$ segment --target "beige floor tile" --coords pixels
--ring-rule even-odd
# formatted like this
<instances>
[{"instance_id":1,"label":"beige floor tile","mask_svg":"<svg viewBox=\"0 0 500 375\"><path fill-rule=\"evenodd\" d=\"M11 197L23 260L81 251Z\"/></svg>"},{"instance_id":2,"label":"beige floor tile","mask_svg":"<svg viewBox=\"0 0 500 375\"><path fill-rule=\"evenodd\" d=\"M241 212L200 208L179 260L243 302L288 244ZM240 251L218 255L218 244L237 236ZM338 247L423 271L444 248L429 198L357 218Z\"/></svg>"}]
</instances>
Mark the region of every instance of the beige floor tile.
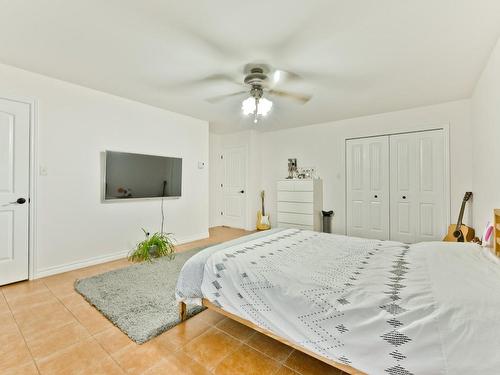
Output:
<instances>
[{"instance_id":1,"label":"beige floor tile","mask_svg":"<svg viewBox=\"0 0 500 375\"><path fill-rule=\"evenodd\" d=\"M39 305L48 304L57 302L56 298L49 289L45 288L33 293L31 293L24 295L17 294L14 298L9 298L8 303L12 312L14 313L19 312L25 310L30 310L34 311Z\"/></svg>"},{"instance_id":2,"label":"beige floor tile","mask_svg":"<svg viewBox=\"0 0 500 375\"><path fill-rule=\"evenodd\" d=\"M210 373L205 367L195 361L181 351L172 354L160 362L152 368L145 373L145 375L166 375L164 374L173 375L209 375Z\"/></svg>"},{"instance_id":3,"label":"beige floor tile","mask_svg":"<svg viewBox=\"0 0 500 375\"><path fill-rule=\"evenodd\" d=\"M217 323L216 327L221 330L235 338L241 341L245 341L249 339L256 331L232 319L227 318Z\"/></svg>"},{"instance_id":4,"label":"beige floor tile","mask_svg":"<svg viewBox=\"0 0 500 375\"><path fill-rule=\"evenodd\" d=\"M211 327L206 321L202 319L197 315L163 333L161 336L164 336L173 343L179 348L183 346L193 339L209 329Z\"/></svg>"},{"instance_id":5,"label":"beige floor tile","mask_svg":"<svg viewBox=\"0 0 500 375\"><path fill-rule=\"evenodd\" d=\"M219 362L238 348L241 344L239 341L226 334L219 330L211 327L210 329L187 344L183 349L184 352L193 359L202 364L210 370L216 367Z\"/></svg>"},{"instance_id":6,"label":"beige floor tile","mask_svg":"<svg viewBox=\"0 0 500 375\"><path fill-rule=\"evenodd\" d=\"M106 357L105 359L97 363L91 365L81 374L84 375L88 374L91 375L113 375L126 374L117 363L110 357Z\"/></svg>"},{"instance_id":7,"label":"beige floor tile","mask_svg":"<svg viewBox=\"0 0 500 375\"><path fill-rule=\"evenodd\" d=\"M343 373L341 371L327 364L299 351L295 350L287 359L284 364L288 367L298 372L303 375L338 375Z\"/></svg>"},{"instance_id":8,"label":"beige floor tile","mask_svg":"<svg viewBox=\"0 0 500 375\"><path fill-rule=\"evenodd\" d=\"M120 366L123 369L128 373L133 374L142 374L153 367L172 353L171 351L160 345L150 345L144 344L142 345L138 345L128 346L112 355L115 360Z\"/></svg>"},{"instance_id":9,"label":"beige floor tile","mask_svg":"<svg viewBox=\"0 0 500 375\"><path fill-rule=\"evenodd\" d=\"M8 345L0 347L0 374L3 374L5 372L10 371L14 368L32 362L32 358L28 349L20 333L18 336L11 336L11 340Z\"/></svg>"},{"instance_id":10,"label":"beige floor tile","mask_svg":"<svg viewBox=\"0 0 500 375\"><path fill-rule=\"evenodd\" d=\"M16 366L7 370L0 372L4 375L35 375L39 374L39 373L33 360L32 360L28 362L27 363Z\"/></svg>"},{"instance_id":11,"label":"beige floor tile","mask_svg":"<svg viewBox=\"0 0 500 375\"><path fill-rule=\"evenodd\" d=\"M90 334L94 335L107 329L113 327L113 324L96 309L92 306L86 302L76 305L68 307L79 322L88 330Z\"/></svg>"},{"instance_id":12,"label":"beige floor tile","mask_svg":"<svg viewBox=\"0 0 500 375\"><path fill-rule=\"evenodd\" d=\"M37 307L36 314L29 310L24 310L14 314L15 318L22 333L28 339L40 334L57 329L65 325L76 321L75 317L59 302L56 303L44 304Z\"/></svg>"},{"instance_id":13,"label":"beige floor tile","mask_svg":"<svg viewBox=\"0 0 500 375\"><path fill-rule=\"evenodd\" d=\"M75 291L73 293L65 295L59 298L60 302L63 303L70 311L73 306L84 303L88 303L87 302L84 297Z\"/></svg>"},{"instance_id":14,"label":"beige floor tile","mask_svg":"<svg viewBox=\"0 0 500 375\"><path fill-rule=\"evenodd\" d=\"M242 345L235 351L220 362L215 369L215 375L231 375L235 374L256 375L269 375L274 374L281 365L277 362L246 345Z\"/></svg>"},{"instance_id":15,"label":"beige floor tile","mask_svg":"<svg viewBox=\"0 0 500 375\"><path fill-rule=\"evenodd\" d=\"M275 375L300 375L300 374L294 371L287 367L283 366L281 366L278 371L277 371Z\"/></svg>"},{"instance_id":16,"label":"beige floor tile","mask_svg":"<svg viewBox=\"0 0 500 375\"><path fill-rule=\"evenodd\" d=\"M0 290L0 315L6 313L10 313L10 309L4 296L2 292Z\"/></svg>"},{"instance_id":17,"label":"beige floor tile","mask_svg":"<svg viewBox=\"0 0 500 375\"><path fill-rule=\"evenodd\" d=\"M128 346L132 345L133 346L137 345L125 334L117 327L113 326L95 335L94 337L101 345L108 354L113 354L123 349Z\"/></svg>"},{"instance_id":18,"label":"beige floor tile","mask_svg":"<svg viewBox=\"0 0 500 375\"><path fill-rule=\"evenodd\" d=\"M92 373L90 370L94 368L104 361L109 359L108 355L102 348L97 341L92 338L89 338L59 351L53 354L52 355L36 361L41 374L74 374L79 373L83 374Z\"/></svg>"},{"instance_id":19,"label":"beige floor tile","mask_svg":"<svg viewBox=\"0 0 500 375\"><path fill-rule=\"evenodd\" d=\"M212 310L207 309L197 315L196 317L199 317L204 320L209 324L211 325L215 325L225 318L225 316L216 312Z\"/></svg>"},{"instance_id":20,"label":"beige floor tile","mask_svg":"<svg viewBox=\"0 0 500 375\"><path fill-rule=\"evenodd\" d=\"M0 313L0 332L4 333L13 332L11 331L18 332L18 327L13 315L9 310L8 312Z\"/></svg>"},{"instance_id":21,"label":"beige floor tile","mask_svg":"<svg viewBox=\"0 0 500 375\"><path fill-rule=\"evenodd\" d=\"M80 341L88 339L90 336L86 329L79 323L75 321L54 330L43 333L37 334L27 339L27 343L33 357L37 360L42 359L58 351L66 348Z\"/></svg>"},{"instance_id":22,"label":"beige floor tile","mask_svg":"<svg viewBox=\"0 0 500 375\"><path fill-rule=\"evenodd\" d=\"M245 343L255 349L279 362L286 360L293 350L291 347L258 332L257 332Z\"/></svg>"},{"instance_id":23,"label":"beige floor tile","mask_svg":"<svg viewBox=\"0 0 500 375\"><path fill-rule=\"evenodd\" d=\"M40 280L34 280L32 281L24 281L12 284L7 285L2 287L2 291L7 301L18 296L24 296L46 290L47 289L44 283Z\"/></svg>"}]
</instances>

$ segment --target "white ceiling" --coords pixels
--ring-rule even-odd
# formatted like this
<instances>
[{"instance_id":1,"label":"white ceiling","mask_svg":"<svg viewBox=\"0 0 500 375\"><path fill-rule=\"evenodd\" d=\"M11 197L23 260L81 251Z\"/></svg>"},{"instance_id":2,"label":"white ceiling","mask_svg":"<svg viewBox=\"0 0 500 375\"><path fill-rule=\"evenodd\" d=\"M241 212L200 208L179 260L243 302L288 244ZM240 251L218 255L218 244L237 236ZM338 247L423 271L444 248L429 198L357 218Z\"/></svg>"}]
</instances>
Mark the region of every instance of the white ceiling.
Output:
<instances>
[{"instance_id":1,"label":"white ceiling","mask_svg":"<svg viewBox=\"0 0 500 375\"><path fill-rule=\"evenodd\" d=\"M272 130L432 104L469 97L476 81L500 32L500 0L494 0L203 0L191 1L149 0L2 0L0 4L0 61L4 63L210 121L213 131L230 132L253 127L264 130ZM240 114L240 98L232 98L218 104L209 104L205 98L241 90L235 83L189 85L183 88L182 84L214 74L231 74L243 80L242 67L249 62L263 62L301 74L307 80L300 84L281 83L277 88L313 94L313 99L303 106L282 98L276 99L271 115L256 125Z\"/></svg>"}]
</instances>

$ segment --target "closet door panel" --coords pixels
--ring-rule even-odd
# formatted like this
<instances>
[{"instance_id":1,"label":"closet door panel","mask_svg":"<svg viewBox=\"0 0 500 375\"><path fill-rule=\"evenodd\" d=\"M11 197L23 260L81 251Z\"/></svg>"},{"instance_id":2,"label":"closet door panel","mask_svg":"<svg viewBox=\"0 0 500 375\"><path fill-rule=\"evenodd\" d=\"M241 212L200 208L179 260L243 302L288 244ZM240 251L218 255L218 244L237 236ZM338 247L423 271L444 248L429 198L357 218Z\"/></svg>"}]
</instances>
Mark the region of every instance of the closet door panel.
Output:
<instances>
[{"instance_id":1,"label":"closet door panel","mask_svg":"<svg viewBox=\"0 0 500 375\"><path fill-rule=\"evenodd\" d=\"M424 241L441 240L444 230L444 139L442 130L421 132L390 136L391 204L391 225L390 236L392 240L410 243Z\"/></svg>"},{"instance_id":2,"label":"closet door panel","mask_svg":"<svg viewBox=\"0 0 500 375\"><path fill-rule=\"evenodd\" d=\"M370 238L389 239L389 178L388 157L389 151L388 136L350 140L346 141L347 197L347 235Z\"/></svg>"},{"instance_id":3,"label":"closet door panel","mask_svg":"<svg viewBox=\"0 0 500 375\"><path fill-rule=\"evenodd\" d=\"M417 153L417 185L418 189L417 193L419 205L419 219L417 223L415 238L416 242L424 241L441 240L446 230L444 191L445 180L444 179L445 166L444 143L444 136L442 131L430 131L428 132L416 133Z\"/></svg>"},{"instance_id":4,"label":"closet door panel","mask_svg":"<svg viewBox=\"0 0 500 375\"><path fill-rule=\"evenodd\" d=\"M415 175L416 167L415 154L415 141L411 134L398 135L390 136L390 168L391 172L390 191L390 219L391 223L390 238L393 240L410 243L414 242L415 234L415 211L414 204L416 185L415 187L416 180Z\"/></svg>"}]
</instances>

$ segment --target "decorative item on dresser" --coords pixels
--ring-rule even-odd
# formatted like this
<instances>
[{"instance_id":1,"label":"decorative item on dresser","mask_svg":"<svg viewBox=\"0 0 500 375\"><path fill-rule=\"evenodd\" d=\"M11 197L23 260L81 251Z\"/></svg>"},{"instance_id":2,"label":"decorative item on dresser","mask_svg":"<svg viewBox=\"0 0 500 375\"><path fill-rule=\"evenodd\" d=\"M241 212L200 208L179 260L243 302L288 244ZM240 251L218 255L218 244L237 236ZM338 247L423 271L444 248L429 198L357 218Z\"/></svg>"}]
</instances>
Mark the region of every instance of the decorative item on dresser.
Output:
<instances>
[{"instance_id":1,"label":"decorative item on dresser","mask_svg":"<svg viewBox=\"0 0 500 375\"><path fill-rule=\"evenodd\" d=\"M474 237L475 233L474 229L463 224L462 223L466 202L472 197L472 192L466 192L463 199L460 211L457 222L457 224L450 224L447 235L444 237L443 241L454 242L471 242Z\"/></svg>"},{"instance_id":2,"label":"decorative item on dresser","mask_svg":"<svg viewBox=\"0 0 500 375\"><path fill-rule=\"evenodd\" d=\"M321 231L321 211L323 203L322 190L322 179L305 179L301 180L295 179L286 179L277 182L277 221L279 227L287 227Z\"/></svg>"}]
</instances>

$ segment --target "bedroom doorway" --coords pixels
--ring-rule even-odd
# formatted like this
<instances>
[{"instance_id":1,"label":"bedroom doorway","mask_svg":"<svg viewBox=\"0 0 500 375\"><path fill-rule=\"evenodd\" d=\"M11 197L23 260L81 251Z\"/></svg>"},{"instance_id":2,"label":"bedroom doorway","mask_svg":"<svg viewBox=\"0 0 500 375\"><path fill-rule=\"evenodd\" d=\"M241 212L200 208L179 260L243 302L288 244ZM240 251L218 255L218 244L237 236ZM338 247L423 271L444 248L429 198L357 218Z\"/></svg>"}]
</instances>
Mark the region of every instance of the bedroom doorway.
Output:
<instances>
[{"instance_id":1,"label":"bedroom doorway","mask_svg":"<svg viewBox=\"0 0 500 375\"><path fill-rule=\"evenodd\" d=\"M31 108L30 104L17 101L0 98L0 285L28 279L29 275L29 224L30 162L30 122Z\"/></svg>"},{"instance_id":2,"label":"bedroom doorway","mask_svg":"<svg viewBox=\"0 0 500 375\"><path fill-rule=\"evenodd\" d=\"M245 228L246 224L245 216L246 212L246 200L247 196L246 192L247 158L247 151L246 147L230 147L224 148L221 155L222 169L222 180L220 184L222 203L220 209L220 223L225 226L236 228Z\"/></svg>"}]
</instances>

